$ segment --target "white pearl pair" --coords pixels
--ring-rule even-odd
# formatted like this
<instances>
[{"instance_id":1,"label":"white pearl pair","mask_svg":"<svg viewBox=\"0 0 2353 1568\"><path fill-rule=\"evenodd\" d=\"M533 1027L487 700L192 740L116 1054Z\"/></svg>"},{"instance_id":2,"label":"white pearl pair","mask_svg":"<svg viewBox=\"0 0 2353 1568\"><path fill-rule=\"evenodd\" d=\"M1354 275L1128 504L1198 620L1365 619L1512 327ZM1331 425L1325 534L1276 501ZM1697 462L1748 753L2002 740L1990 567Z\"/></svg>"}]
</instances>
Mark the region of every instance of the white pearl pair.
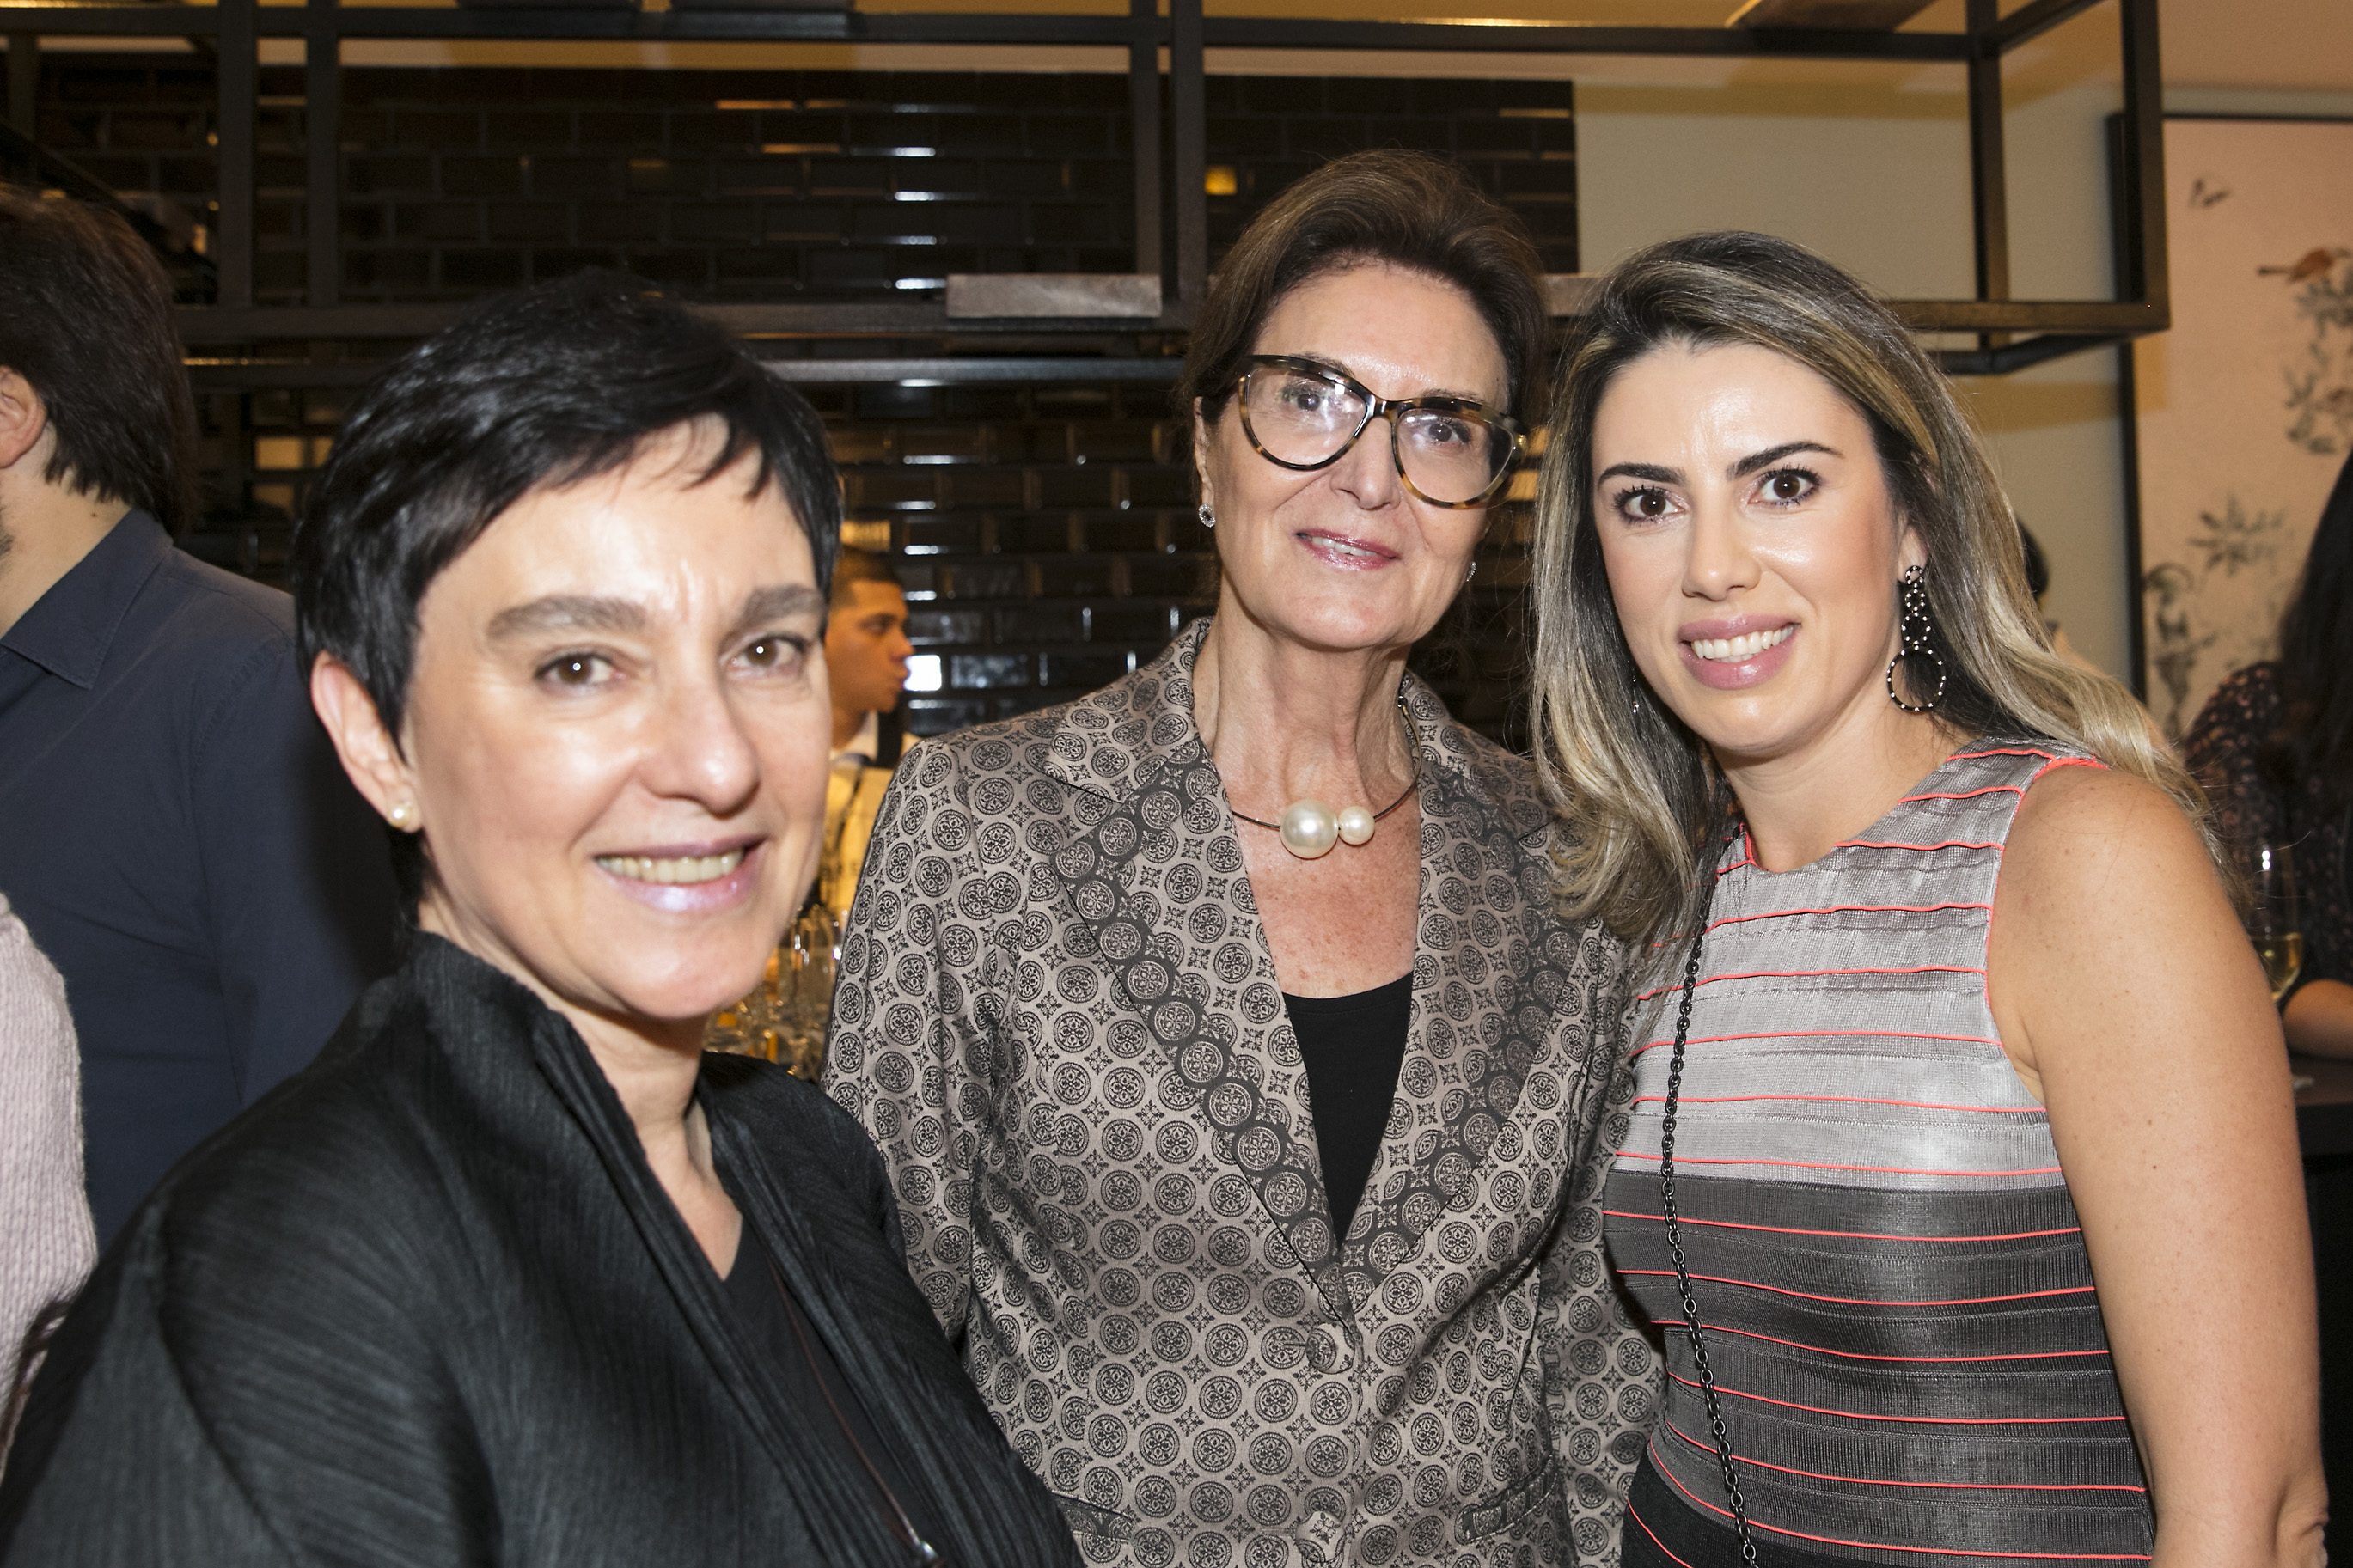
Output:
<instances>
[{"instance_id":1,"label":"white pearl pair","mask_svg":"<svg viewBox=\"0 0 2353 1568\"><path fill-rule=\"evenodd\" d=\"M1375 816L1368 808L1355 805L1336 812L1325 802L1310 798L1293 803L1282 811L1278 830L1282 846L1296 858L1314 860L1328 853L1338 841L1358 847L1371 840L1375 833Z\"/></svg>"}]
</instances>

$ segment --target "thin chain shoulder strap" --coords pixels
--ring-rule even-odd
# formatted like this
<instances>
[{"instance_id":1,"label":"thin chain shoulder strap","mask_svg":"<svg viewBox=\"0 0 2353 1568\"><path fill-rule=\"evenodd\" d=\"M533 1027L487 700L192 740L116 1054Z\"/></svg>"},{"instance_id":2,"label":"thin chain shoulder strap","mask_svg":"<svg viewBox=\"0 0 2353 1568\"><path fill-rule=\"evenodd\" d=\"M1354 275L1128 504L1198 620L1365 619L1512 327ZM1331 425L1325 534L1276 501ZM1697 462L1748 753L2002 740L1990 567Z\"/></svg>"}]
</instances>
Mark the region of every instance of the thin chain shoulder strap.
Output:
<instances>
[{"instance_id":1,"label":"thin chain shoulder strap","mask_svg":"<svg viewBox=\"0 0 2353 1568\"><path fill-rule=\"evenodd\" d=\"M1721 845L1711 845L1716 858L1701 900L1682 983L1662 1124L1661 1180L1663 1220L1683 1317L1743 1561L1750 1568L1756 1568L1757 1556L1736 1475L1683 1247L1675 1199L1673 1155L1682 1077L1703 945L1720 875Z\"/></svg>"}]
</instances>

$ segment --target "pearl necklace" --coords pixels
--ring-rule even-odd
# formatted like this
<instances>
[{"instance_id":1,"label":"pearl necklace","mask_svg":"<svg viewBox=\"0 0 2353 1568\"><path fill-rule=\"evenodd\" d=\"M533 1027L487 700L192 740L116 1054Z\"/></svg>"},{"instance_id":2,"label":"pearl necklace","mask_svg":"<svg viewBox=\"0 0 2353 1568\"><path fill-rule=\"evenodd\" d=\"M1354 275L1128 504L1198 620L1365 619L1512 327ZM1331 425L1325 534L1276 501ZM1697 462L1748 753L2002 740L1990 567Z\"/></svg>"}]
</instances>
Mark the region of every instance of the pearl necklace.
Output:
<instances>
[{"instance_id":1,"label":"pearl necklace","mask_svg":"<svg viewBox=\"0 0 2353 1568\"><path fill-rule=\"evenodd\" d=\"M1412 729L1402 691L1396 703L1409 752L1415 757L1415 774L1398 798L1377 813L1357 805L1336 810L1320 799L1303 798L1286 805L1278 822L1270 822L1233 811L1232 815L1240 821L1276 832L1286 850L1297 858L1311 860L1322 858L1339 841L1358 847L1372 840L1377 822L1398 809L1419 786L1419 752L1412 742Z\"/></svg>"}]
</instances>

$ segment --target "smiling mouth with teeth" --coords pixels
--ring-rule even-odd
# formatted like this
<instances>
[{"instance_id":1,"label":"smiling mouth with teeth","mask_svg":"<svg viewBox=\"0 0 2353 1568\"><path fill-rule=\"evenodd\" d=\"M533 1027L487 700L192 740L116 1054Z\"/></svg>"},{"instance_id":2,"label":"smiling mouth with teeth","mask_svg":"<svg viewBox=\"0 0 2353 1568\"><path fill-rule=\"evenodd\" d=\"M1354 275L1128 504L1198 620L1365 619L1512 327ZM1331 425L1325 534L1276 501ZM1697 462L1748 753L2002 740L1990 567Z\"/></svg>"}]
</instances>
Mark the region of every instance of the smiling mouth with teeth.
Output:
<instances>
[{"instance_id":1,"label":"smiling mouth with teeth","mask_svg":"<svg viewBox=\"0 0 2353 1568\"><path fill-rule=\"evenodd\" d=\"M692 884L716 880L733 872L744 859L744 850L739 848L718 855L700 857L659 858L620 856L596 857L596 863L611 874L630 880L666 885Z\"/></svg>"},{"instance_id":2,"label":"smiling mouth with teeth","mask_svg":"<svg viewBox=\"0 0 2353 1568\"><path fill-rule=\"evenodd\" d=\"M1740 662L1756 657L1787 640L1797 628L1793 623L1768 632L1755 632L1726 639L1701 639L1687 644L1697 658L1713 662Z\"/></svg>"}]
</instances>

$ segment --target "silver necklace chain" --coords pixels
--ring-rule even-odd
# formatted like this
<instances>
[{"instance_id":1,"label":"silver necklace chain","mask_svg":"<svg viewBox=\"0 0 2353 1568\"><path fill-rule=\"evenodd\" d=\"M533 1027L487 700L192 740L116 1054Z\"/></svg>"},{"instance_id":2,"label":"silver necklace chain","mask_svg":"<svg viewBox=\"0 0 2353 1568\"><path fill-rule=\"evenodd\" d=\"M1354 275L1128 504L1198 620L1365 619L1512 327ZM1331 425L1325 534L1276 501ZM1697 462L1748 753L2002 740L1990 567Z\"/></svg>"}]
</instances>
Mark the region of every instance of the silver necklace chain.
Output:
<instances>
[{"instance_id":1,"label":"silver necklace chain","mask_svg":"<svg viewBox=\"0 0 2353 1568\"><path fill-rule=\"evenodd\" d=\"M1413 743L1411 722L1404 694L1400 689L1395 704L1404 731L1409 755L1413 759L1414 772L1404 791L1390 805L1373 814L1373 821L1377 823L1398 809L1417 790L1419 783L1420 763L1418 746ZM1282 825L1248 816L1231 807L1229 800L1229 809L1237 820L1280 833Z\"/></svg>"}]
</instances>

